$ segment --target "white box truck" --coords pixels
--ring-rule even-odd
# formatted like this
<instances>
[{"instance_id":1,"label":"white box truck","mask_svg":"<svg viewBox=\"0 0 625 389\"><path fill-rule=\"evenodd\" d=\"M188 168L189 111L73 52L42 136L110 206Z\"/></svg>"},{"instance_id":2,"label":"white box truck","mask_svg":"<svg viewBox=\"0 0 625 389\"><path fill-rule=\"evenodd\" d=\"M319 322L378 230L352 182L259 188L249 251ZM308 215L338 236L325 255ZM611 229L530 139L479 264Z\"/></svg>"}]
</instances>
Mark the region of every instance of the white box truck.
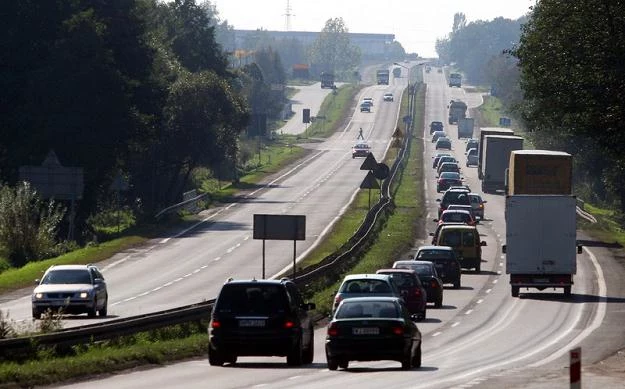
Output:
<instances>
[{"instance_id":1,"label":"white box truck","mask_svg":"<svg viewBox=\"0 0 625 389\"><path fill-rule=\"evenodd\" d=\"M515 195L506 197L505 211L506 229L506 241L502 252L506 254L506 273L510 275L511 295L518 298L520 288L534 288L541 290L548 288L563 288L565 296L570 296L573 283L573 276L576 272L576 254L581 253L581 246L577 246L576 231L576 197L569 195Z\"/></svg>"},{"instance_id":2,"label":"white box truck","mask_svg":"<svg viewBox=\"0 0 625 389\"><path fill-rule=\"evenodd\" d=\"M511 152L515 150L523 150L523 138L518 136L496 135L488 135L484 137L483 172L481 188L484 193L494 192L505 189L506 175L510 158Z\"/></svg>"},{"instance_id":3,"label":"white box truck","mask_svg":"<svg viewBox=\"0 0 625 389\"><path fill-rule=\"evenodd\" d=\"M458 139L465 138L471 138L473 137L474 127L474 118L462 118L458 120Z\"/></svg>"}]
</instances>

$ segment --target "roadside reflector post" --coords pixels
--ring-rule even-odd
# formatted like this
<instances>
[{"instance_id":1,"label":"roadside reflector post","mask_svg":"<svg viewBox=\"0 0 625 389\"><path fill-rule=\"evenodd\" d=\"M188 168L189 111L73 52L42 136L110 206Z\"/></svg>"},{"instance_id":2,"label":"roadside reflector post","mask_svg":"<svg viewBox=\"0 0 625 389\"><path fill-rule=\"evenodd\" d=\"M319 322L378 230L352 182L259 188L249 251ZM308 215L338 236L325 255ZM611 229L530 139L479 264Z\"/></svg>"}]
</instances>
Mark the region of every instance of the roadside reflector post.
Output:
<instances>
[{"instance_id":1,"label":"roadside reflector post","mask_svg":"<svg viewBox=\"0 0 625 389\"><path fill-rule=\"evenodd\" d=\"M570 350L570 389L581 389L581 347L578 347Z\"/></svg>"}]
</instances>

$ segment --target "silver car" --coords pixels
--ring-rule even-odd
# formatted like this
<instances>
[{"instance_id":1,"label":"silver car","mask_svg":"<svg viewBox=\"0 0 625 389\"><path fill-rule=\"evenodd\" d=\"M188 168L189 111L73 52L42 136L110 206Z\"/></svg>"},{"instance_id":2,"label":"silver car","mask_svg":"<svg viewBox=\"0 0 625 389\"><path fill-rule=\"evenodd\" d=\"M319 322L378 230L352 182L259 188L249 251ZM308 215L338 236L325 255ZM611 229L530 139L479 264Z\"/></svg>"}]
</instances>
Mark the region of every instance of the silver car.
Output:
<instances>
[{"instance_id":1,"label":"silver car","mask_svg":"<svg viewBox=\"0 0 625 389\"><path fill-rule=\"evenodd\" d=\"M484 204L488 201L482 199L481 195L477 193L469 193L470 203L473 209L474 215L475 215L481 219L479 220L484 220L484 212L485 208Z\"/></svg>"},{"instance_id":2,"label":"silver car","mask_svg":"<svg viewBox=\"0 0 625 389\"><path fill-rule=\"evenodd\" d=\"M474 148L470 148L466 153L466 166L477 166L478 164L478 149Z\"/></svg>"},{"instance_id":3,"label":"silver car","mask_svg":"<svg viewBox=\"0 0 625 389\"><path fill-rule=\"evenodd\" d=\"M107 316L107 306L108 300L107 287L103 276L97 267L93 265L58 265L48 268L41 280L36 280L37 286L32 293L32 317L39 320L42 314L49 309L55 311L59 309L64 313L72 314L87 313L89 317L95 317L96 313L103 317Z\"/></svg>"},{"instance_id":4,"label":"silver car","mask_svg":"<svg viewBox=\"0 0 625 389\"><path fill-rule=\"evenodd\" d=\"M378 297L382 296L391 297L401 297L401 293L397 288L392 280L391 276L383 274L355 274L345 276L345 277L335 296L332 312L334 312L342 300L349 298L374 296Z\"/></svg>"}]
</instances>

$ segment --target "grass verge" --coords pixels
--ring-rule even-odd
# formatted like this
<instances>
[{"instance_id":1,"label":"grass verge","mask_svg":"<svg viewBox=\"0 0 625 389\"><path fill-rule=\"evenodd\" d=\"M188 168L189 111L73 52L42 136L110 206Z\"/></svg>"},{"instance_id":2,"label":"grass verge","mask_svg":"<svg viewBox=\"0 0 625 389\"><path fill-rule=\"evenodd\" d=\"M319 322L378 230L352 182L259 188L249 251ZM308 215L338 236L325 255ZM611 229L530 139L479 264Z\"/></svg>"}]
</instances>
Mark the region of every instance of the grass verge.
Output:
<instances>
[{"instance_id":1,"label":"grass verge","mask_svg":"<svg viewBox=\"0 0 625 389\"><path fill-rule=\"evenodd\" d=\"M316 119L308 128L306 132L306 137L327 137L343 126L346 120L354 110L353 106L355 97L362 88L362 85L346 84L337 89L335 93L330 93L324 100L316 117L325 117L325 119Z\"/></svg>"}]
</instances>

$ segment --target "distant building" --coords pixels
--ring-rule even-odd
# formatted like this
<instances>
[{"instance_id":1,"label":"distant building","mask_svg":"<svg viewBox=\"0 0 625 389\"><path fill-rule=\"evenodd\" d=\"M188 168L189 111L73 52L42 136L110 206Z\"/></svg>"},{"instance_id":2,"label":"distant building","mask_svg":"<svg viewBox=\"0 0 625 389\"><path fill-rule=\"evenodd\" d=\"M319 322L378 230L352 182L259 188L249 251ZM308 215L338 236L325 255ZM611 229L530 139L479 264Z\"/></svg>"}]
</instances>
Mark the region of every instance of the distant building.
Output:
<instances>
[{"instance_id":1,"label":"distant building","mask_svg":"<svg viewBox=\"0 0 625 389\"><path fill-rule=\"evenodd\" d=\"M358 46L361 50L363 56L385 56L390 45L395 39L395 34L381 34L359 33L348 33L350 39L352 44ZM259 33L268 34L271 38L278 39L296 39L300 41L305 45L311 45L318 37L320 32L291 31L245 30L235 30L234 31L235 49L243 48L245 40L249 37Z\"/></svg>"}]
</instances>

